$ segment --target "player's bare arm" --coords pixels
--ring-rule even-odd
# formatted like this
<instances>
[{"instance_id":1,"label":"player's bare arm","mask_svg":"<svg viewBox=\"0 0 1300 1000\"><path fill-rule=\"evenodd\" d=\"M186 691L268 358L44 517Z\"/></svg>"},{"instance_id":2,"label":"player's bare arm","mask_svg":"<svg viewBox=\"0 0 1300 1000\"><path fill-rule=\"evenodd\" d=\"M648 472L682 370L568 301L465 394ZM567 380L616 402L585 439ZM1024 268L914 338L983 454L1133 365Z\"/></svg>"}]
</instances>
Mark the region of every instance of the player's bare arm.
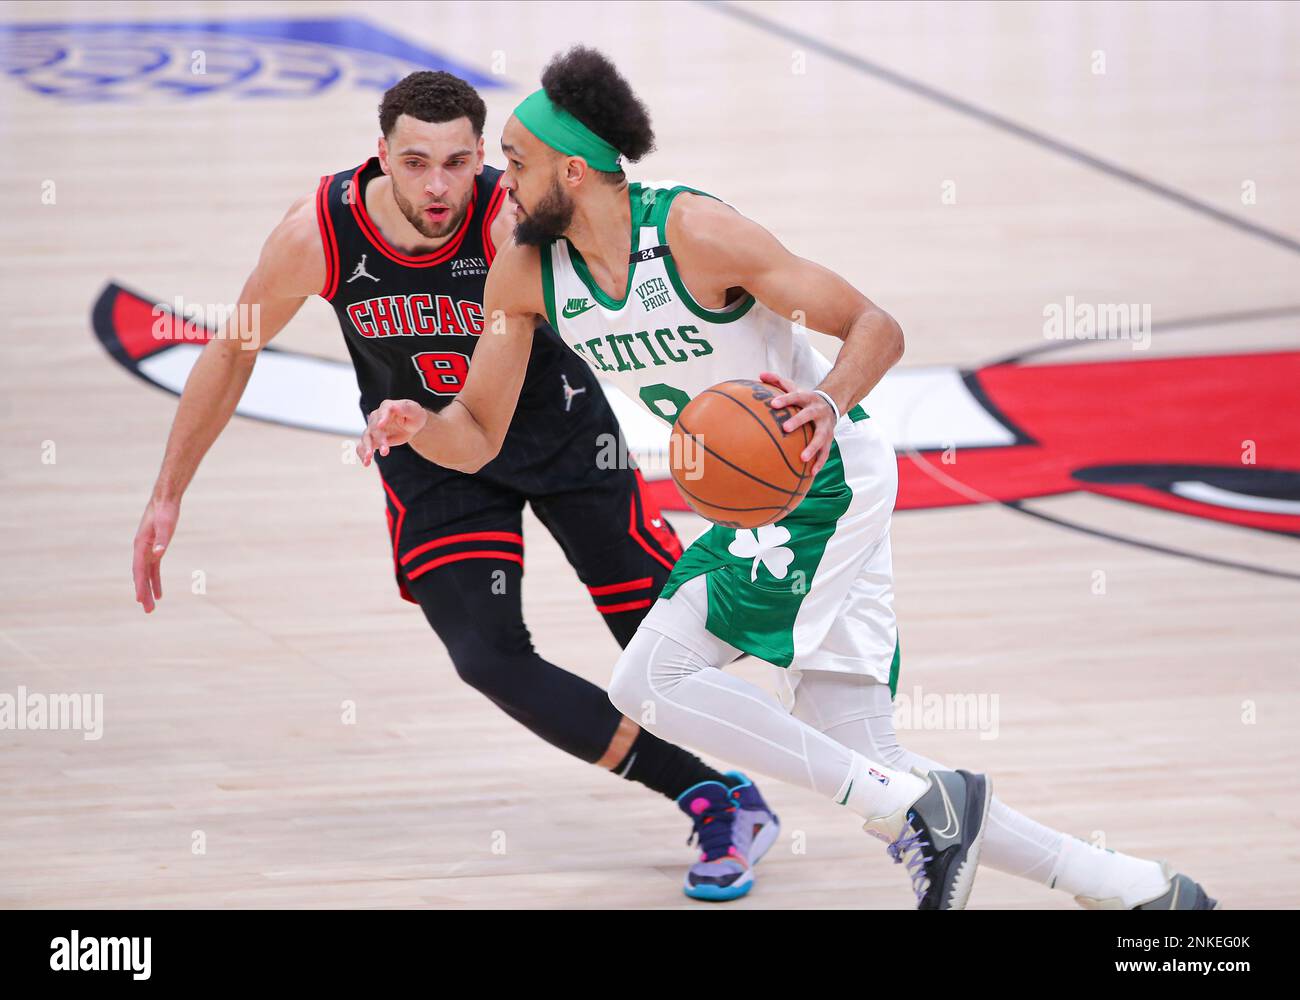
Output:
<instances>
[{"instance_id":1,"label":"player's bare arm","mask_svg":"<svg viewBox=\"0 0 1300 1000\"><path fill-rule=\"evenodd\" d=\"M829 394L842 414L864 398L903 354L903 333L895 320L843 278L823 266L790 253L769 231L716 199L684 194L674 201L667 223L668 240L688 288L701 304L713 309L724 307L729 289L743 288L769 309L813 330L837 337L844 343L832 369L817 387L799 387L780 374L765 372L760 377L783 391L770 401L773 407L798 406L801 411L784 424L787 432L813 420L816 432L802 456L806 462L816 456L815 470L820 470L829 455L835 414L815 389Z\"/></svg>"},{"instance_id":2,"label":"player's bare arm","mask_svg":"<svg viewBox=\"0 0 1300 1000\"><path fill-rule=\"evenodd\" d=\"M317 292L324 282L326 266L312 196L295 202L265 242L257 263L245 283L227 328L205 346L186 383L169 436L162 466L134 540L133 571L136 599L148 614L162 595L160 563L178 520L180 502L202 459L233 415L262 347L285 327L308 296Z\"/></svg>"},{"instance_id":3,"label":"player's bare arm","mask_svg":"<svg viewBox=\"0 0 1300 1000\"><path fill-rule=\"evenodd\" d=\"M464 385L451 404L435 414L411 400L385 400L369 417L367 428L357 449L363 464L368 465L376 451L386 456L390 448L407 443L423 457L441 466L473 474L498 455L511 421L527 369L537 318L542 309L540 264L536 249L506 242L491 265L484 292L485 325Z\"/></svg>"}]
</instances>

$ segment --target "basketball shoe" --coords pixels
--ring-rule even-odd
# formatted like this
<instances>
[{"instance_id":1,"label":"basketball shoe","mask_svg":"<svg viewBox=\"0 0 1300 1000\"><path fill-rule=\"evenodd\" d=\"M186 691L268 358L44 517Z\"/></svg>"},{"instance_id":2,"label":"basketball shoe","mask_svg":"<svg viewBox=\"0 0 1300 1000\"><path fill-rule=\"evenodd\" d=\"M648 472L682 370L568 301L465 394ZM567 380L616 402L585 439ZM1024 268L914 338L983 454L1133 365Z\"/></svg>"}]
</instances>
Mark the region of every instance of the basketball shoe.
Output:
<instances>
[{"instance_id":1,"label":"basketball shoe","mask_svg":"<svg viewBox=\"0 0 1300 1000\"><path fill-rule=\"evenodd\" d=\"M768 807L755 785L741 772L727 772L728 785L715 781L702 782L686 790L678 799L678 806L694 821L693 832L687 843L697 841L701 851L700 857L687 872L683 888L686 895L695 899L722 901L738 898L748 893L754 885L753 867L771 847L779 834L779 819Z\"/></svg>"},{"instance_id":2,"label":"basketball shoe","mask_svg":"<svg viewBox=\"0 0 1300 1000\"><path fill-rule=\"evenodd\" d=\"M906 864L919 910L965 909L977 870L991 794L991 784L986 776L965 771L934 770L929 772L913 767L912 772L930 783L917 800L888 816L869 820L863 829L888 844L888 852L895 862Z\"/></svg>"},{"instance_id":3,"label":"basketball shoe","mask_svg":"<svg viewBox=\"0 0 1300 1000\"><path fill-rule=\"evenodd\" d=\"M1162 860L1158 863L1170 887L1163 893L1131 907L1126 907L1121 899L1114 897L1103 900L1077 895L1074 900L1086 909L1184 910L1212 910L1221 908L1220 903L1207 895L1202 886L1185 875L1176 872L1167 861Z\"/></svg>"}]
</instances>

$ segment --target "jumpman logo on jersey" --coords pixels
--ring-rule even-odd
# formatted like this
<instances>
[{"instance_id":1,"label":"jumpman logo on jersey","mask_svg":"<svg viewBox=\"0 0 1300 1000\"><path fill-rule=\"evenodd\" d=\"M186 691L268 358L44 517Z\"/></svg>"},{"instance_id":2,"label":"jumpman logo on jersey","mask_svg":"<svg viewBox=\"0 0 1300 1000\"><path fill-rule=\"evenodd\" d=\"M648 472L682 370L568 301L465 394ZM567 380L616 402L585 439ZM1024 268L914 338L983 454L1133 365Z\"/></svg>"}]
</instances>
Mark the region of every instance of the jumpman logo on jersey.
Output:
<instances>
[{"instance_id":1,"label":"jumpman logo on jersey","mask_svg":"<svg viewBox=\"0 0 1300 1000\"><path fill-rule=\"evenodd\" d=\"M360 277L366 277L373 281L378 282L378 278L368 273L365 267L366 255L363 254L352 275L345 283L350 283Z\"/></svg>"},{"instance_id":2,"label":"jumpman logo on jersey","mask_svg":"<svg viewBox=\"0 0 1300 1000\"><path fill-rule=\"evenodd\" d=\"M586 391L586 387L574 389L570 386L567 380L567 375L562 373L561 377L562 379L565 398L565 411L569 412L573 398L578 394Z\"/></svg>"}]
</instances>

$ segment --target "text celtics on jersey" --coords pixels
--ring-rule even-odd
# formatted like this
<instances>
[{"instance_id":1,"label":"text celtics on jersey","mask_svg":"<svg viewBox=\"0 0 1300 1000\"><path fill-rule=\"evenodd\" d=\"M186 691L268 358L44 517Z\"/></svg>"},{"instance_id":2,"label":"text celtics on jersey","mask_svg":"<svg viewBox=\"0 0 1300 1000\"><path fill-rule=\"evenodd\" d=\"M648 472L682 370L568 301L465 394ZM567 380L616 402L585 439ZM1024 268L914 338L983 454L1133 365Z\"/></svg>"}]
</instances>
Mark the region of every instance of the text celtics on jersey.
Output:
<instances>
[{"instance_id":1,"label":"text celtics on jersey","mask_svg":"<svg viewBox=\"0 0 1300 1000\"><path fill-rule=\"evenodd\" d=\"M645 330L632 333L611 334L572 343L573 349L586 358L598 370L606 372L624 372L683 362L713 353L713 346L700 335L698 327L691 325L680 325L675 328L662 328L651 331Z\"/></svg>"}]
</instances>

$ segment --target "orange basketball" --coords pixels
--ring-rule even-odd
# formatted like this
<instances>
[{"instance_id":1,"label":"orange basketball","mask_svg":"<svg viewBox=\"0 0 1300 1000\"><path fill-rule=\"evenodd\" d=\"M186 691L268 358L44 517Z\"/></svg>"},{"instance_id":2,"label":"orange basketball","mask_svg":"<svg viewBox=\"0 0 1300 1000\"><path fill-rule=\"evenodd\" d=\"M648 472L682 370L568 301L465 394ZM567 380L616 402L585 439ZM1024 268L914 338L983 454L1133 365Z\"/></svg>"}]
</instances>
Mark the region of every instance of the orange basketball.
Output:
<instances>
[{"instance_id":1,"label":"orange basketball","mask_svg":"<svg viewBox=\"0 0 1300 1000\"><path fill-rule=\"evenodd\" d=\"M670 460L673 479L692 509L710 521L727 527L754 528L775 522L790 512L804 498L812 482L812 462L804 463L799 456L812 438L813 426L807 423L788 433L781 427L799 408L773 409L768 401L780 393L775 387L754 380L729 380L701 392L680 411L670 436Z\"/></svg>"}]
</instances>

